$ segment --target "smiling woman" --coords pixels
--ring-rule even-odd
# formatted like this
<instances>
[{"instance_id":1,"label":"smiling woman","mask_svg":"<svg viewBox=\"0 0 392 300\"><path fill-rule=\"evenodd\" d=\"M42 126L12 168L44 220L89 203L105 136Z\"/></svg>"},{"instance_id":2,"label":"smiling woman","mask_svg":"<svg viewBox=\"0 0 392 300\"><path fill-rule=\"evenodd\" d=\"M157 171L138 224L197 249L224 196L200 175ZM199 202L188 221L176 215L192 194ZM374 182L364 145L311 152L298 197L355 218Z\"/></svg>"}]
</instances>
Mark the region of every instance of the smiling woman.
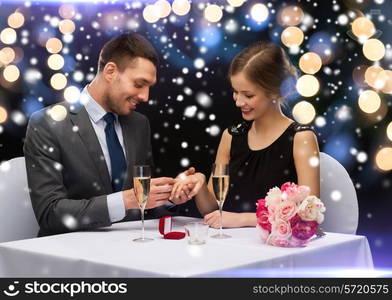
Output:
<instances>
[{"instance_id":1,"label":"smiling woman","mask_svg":"<svg viewBox=\"0 0 392 300\"><path fill-rule=\"evenodd\" d=\"M222 227L256 226L256 200L265 197L268 191L275 186L280 186L286 182L293 182L308 186L312 194L318 196L320 188L318 156L319 152L316 136L309 127L298 124L282 113L281 106L285 102L281 92L281 86L288 77L296 76L297 72L291 64L282 48L271 43L258 42L245 49L236 56L229 67L229 76L233 90L233 97L235 104L241 111L244 122L230 127L223 133L215 160L216 164L230 164L229 174L230 183L222 217ZM219 212L213 190L211 179L206 186L204 174L196 173L174 187L173 190L180 190L180 186L186 184L193 184L194 188L191 195L196 195L196 204L201 214L205 216L205 220L211 227L220 227Z\"/></svg>"}]
</instances>

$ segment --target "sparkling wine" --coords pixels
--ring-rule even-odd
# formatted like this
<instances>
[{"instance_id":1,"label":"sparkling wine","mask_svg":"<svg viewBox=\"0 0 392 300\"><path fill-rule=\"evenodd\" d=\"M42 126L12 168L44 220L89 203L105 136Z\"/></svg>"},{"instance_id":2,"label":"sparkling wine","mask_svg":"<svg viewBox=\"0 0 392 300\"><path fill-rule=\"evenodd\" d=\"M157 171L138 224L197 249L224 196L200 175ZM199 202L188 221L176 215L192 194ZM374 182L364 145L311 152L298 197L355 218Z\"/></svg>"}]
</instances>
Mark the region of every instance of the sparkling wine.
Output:
<instances>
[{"instance_id":1,"label":"sparkling wine","mask_svg":"<svg viewBox=\"0 0 392 300\"><path fill-rule=\"evenodd\" d=\"M150 182L151 178L149 177L134 177L133 181L134 183L134 189L137 201L138 201L139 207L142 210L144 210L147 202L150 189Z\"/></svg>"},{"instance_id":2,"label":"sparkling wine","mask_svg":"<svg viewBox=\"0 0 392 300\"><path fill-rule=\"evenodd\" d=\"M212 177L213 187L214 192L218 203L218 205L223 205L225 199L228 191L229 183L229 175L217 175Z\"/></svg>"}]
</instances>

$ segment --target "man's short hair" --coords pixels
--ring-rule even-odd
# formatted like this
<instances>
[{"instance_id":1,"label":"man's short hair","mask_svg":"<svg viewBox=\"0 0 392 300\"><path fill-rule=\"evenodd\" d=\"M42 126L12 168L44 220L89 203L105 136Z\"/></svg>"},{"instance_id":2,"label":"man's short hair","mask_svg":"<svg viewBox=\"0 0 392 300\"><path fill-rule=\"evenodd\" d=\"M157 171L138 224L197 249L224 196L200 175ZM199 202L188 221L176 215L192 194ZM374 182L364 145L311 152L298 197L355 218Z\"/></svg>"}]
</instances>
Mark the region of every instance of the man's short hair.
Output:
<instances>
[{"instance_id":1,"label":"man's short hair","mask_svg":"<svg viewBox=\"0 0 392 300\"><path fill-rule=\"evenodd\" d=\"M134 33L124 33L115 37L108 41L103 47L100 53L98 64L98 73L100 73L108 62L114 62L122 72L129 64L125 60L130 60L131 63L133 59L139 57L144 58L150 60L158 69L158 55L156 51L150 42L142 36L138 34Z\"/></svg>"}]
</instances>

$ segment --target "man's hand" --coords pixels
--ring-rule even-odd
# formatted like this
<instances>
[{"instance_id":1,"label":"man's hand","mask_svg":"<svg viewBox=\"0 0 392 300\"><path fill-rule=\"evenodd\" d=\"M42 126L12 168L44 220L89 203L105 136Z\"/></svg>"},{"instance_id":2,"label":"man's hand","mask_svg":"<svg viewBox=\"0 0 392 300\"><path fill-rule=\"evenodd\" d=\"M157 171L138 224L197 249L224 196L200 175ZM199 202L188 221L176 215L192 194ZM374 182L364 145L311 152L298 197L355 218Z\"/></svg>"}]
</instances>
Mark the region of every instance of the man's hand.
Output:
<instances>
[{"instance_id":1,"label":"man's hand","mask_svg":"<svg viewBox=\"0 0 392 300\"><path fill-rule=\"evenodd\" d=\"M167 177L161 177L157 178L152 178L150 184L150 192L148 201L146 205L146 209L150 209L166 204L171 194L172 188L175 181L173 178ZM125 208L126 210L133 209L137 209L139 208L137 200L133 189L123 191L123 197Z\"/></svg>"},{"instance_id":2,"label":"man's hand","mask_svg":"<svg viewBox=\"0 0 392 300\"><path fill-rule=\"evenodd\" d=\"M153 206L150 208L162 205L168 200L171 194L172 189L175 182L176 181L172 178L168 177L161 177L157 178L151 178L150 189L149 199L147 205Z\"/></svg>"}]
</instances>

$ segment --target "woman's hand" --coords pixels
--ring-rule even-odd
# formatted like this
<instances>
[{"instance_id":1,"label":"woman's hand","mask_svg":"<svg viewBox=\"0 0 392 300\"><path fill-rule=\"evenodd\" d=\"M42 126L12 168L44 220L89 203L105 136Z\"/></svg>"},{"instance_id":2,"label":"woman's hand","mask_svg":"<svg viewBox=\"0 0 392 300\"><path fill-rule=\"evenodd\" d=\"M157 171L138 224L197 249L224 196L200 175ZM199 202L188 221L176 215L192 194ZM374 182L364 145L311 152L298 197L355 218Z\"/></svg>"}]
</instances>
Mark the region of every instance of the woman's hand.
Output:
<instances>
[{"instance_id":1,"label":"woman's hand","mask_svg":"<svg viewBox=\"0 0 392 300\"><path fill-rule=\"evenodd\" d=\"M246 222L245 218L250 217L248 213L236 213L224 211L222 211L222 227L229 228L233 228L247 226L249 225ZM204 222L213 228L220 228L220 214L219 210L216 210L204 216Z\"/></svg>"},{"instance_id":2,"label":"woman's hand","mask_svg":"<svg viewBox=\"0 0 392 300\"><path fill-rule=\"evenodd\" d=\"M175 184L174 184L171 195L169 199L171 200L177 198L178 198L182 191L187 191L189 190L188 196L188 200L190 199L197 194L203 185L205 183L206 179L204 174L198 172L192 175L184 176L179 176L176 180Z\"/></svg>"}]
</instances>

